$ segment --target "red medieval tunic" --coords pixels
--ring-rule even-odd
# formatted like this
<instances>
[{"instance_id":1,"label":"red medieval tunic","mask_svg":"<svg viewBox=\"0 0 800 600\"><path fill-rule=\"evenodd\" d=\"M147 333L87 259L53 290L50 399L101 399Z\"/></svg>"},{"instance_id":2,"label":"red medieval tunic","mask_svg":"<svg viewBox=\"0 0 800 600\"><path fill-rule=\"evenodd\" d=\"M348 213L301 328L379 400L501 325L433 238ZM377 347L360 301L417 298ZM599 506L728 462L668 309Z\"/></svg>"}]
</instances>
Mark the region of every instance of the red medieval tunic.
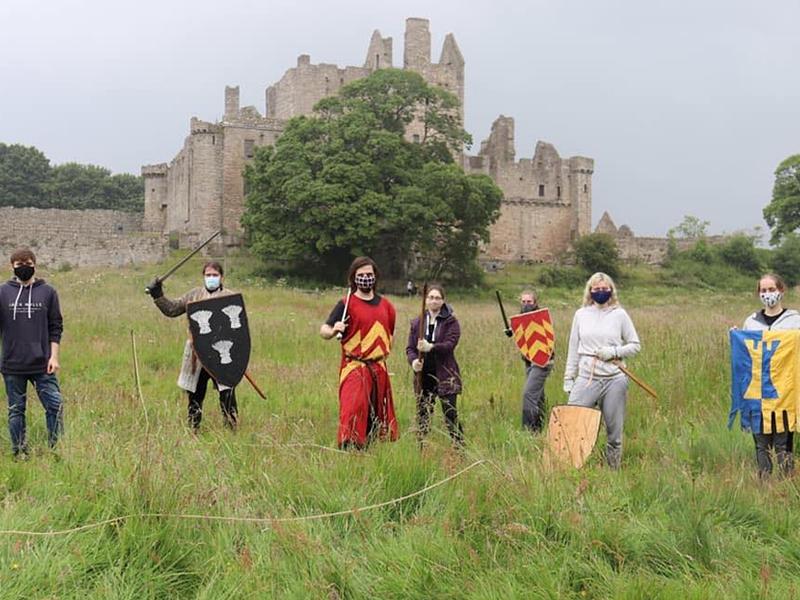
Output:
<instances>
[{"instance_id":1,"label":"red medieval tunic","mask_svg":"<svg viewBox=\"0 0 800 600\"><path fill-rule=\"evenodd\" d=\"M339 401L340 405L338 439L339 447L350 445L364 447L374 438L396 440L399 435L393 402L390 380L385 361L391 350L396 314L393 305L385 298L377 295L370 301L363 300L353 294L349 301L347 327L341 340L342 352L339 381ZM343 301L335 307L328 322L341 320Z\"/></svg>"}]
</instances>

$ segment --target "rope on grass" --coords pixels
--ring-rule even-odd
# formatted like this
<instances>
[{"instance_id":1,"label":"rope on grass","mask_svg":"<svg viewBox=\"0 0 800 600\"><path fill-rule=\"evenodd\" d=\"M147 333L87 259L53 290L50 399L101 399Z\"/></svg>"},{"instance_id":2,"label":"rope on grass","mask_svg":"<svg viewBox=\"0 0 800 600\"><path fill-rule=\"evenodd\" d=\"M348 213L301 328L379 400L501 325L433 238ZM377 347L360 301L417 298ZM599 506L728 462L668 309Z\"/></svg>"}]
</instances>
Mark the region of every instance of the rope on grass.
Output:
<instances>
[{"instance_id":1,"label":"rope on grass","mask_svg":"<svg viewBox=\"0 0 800 600\"><path fill-rule=\"evenodd\" d=\"M248 523L268 525L279 523L301 522L326 519L341 516L356 515L362 512L394 505L415 497L422 495L459 477L474 468L488 461L482 459L441 480L409 494L386 501L352 509L311 515L290 517L245 517L191 514L165 513L137 513L115 517L63 530L37 531L15 530L0 530L0 536L16 535L34 537L53 537L82 532L135 518L158 518L188 520L213 521L233 523Z\"/></svg>"}]
</instances>

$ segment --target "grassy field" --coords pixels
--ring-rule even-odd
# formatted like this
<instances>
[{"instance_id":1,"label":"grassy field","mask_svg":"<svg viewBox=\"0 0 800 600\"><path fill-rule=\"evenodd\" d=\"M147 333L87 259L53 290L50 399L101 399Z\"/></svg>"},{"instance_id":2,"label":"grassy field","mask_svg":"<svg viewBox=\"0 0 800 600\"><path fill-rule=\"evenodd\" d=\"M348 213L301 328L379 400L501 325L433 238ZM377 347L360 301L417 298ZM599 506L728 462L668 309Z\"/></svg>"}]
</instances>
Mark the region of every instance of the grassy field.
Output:
<instances>
[{"instance_id":1,"label":"grassy field","mask_svg":"<svg viewBox=\"0 0 800 600\"><path fill-rule=\"evenodd\" d=\"M185 427L186 399L174 385L186 332L184 319L165 319L141 290L157 268L53 273L65 317L61 381L66 404L66 436L55 454L46 450L43 412L37 400L29 397L28 420L33 456L24 464L12 461L4 419L0 440L0 592L2 598L579 598L800 598L800 495L796 479L758 483L750 436L726 429L729 385L727 330L756 306L748 295L629 285L621 294L642 338L643 352L628 365L661 392L658 403L631 387L621 473L610 472L601 461L602 438L584 470L546 473L541 466L543 438L520 431L523 366L512 342L504 337L492 293L451 298L464 331L457 351L466 388L458 403L468 442L463 456L451 452L438 407L431 446L420 455L412 433L414 407L403 345L417 302L395 297L399 326L390 365L402 435L398 443L373 445L366 454L336 452L338 347L316 333L338 296L334 291L310 292L265 285L234 269L227 284L244 291L254 340L251 371L270 396L265 402L244 384L238 389L242 428L233 434L224 430L215 394L208 395L202 433L195 438ZM553 310L559 344L556 368L546 387L550 404L565 402L561 387L569 323L581 295L577 290L544 291L544 303ZM466 470L442 485L403 501L335 517L302 521L286 519L359 508L400 498ZM199 282L196 266L182 270L164 288L175 296ZM133 516L91 529L40 537L6 531L55 532L126 515ZM135 335L142 380L143 403L134 384L131 330ZM256 522L183 518L176 515L262 519ZM510 295L521 288L501 274L496 281Z\"/></svg>"}]
</instances>

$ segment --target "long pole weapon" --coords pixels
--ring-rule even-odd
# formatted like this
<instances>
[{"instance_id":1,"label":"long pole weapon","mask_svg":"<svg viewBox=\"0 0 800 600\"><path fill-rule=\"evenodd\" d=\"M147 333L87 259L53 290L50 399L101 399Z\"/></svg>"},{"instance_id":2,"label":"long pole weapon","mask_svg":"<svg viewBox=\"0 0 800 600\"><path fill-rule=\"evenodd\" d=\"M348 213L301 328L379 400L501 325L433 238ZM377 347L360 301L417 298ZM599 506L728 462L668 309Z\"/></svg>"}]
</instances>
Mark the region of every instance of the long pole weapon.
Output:
<instances>
[{"instance_id":1,"label":"long pole weapon","mask_svg":"<svg viewBox=\"0 0 800 600\"><path fill-rule=\"evenodd\" d=\"M421 308L418 326L418 340L424 339L424 323L426 311L426 301L428 290L428 284L426 281L423 286L422 295ZM422 392L422 368L420 371L415 373L414 382L414 389L415 395L420 395ZM418 352L418 359L424 364L424 353Z\"/></svg>"},{"instance_id":2,"label":"long pole weapon","mask_svg":"<svg viewBox=\"0 0 800 600\"><path fill-rule=\"evenodd\" d=\"M496 295L497 299L500 309L505 328L504 331L507 336L511 337L513 333L510 327L504 307L499 290L496 290Z\"/></svg>"},{"instance_id":3,"label":"long pole weapon","mask_svg":"<svg viewBox=\"0 0 800 600\"><path fill-rule=\"evenodd\" d=\"M160 283L164 281L196 254L211 242L216 237L221 234L221 230L218 230L198 246L188 255L181 260L163 275L156 278L156 283ZM145 293L150 295L150 289L145 287Z\"/></svg>"},{"instance_id":4,"label":"long pole weapon","mask_svg":"<svg viewBox=\"0 0 800 600\"><path fill-rule=\"evenodd\" d=\"M352 292L352 287L349 287L342 313L341 321L344 322L347 317L347 312ZM343 337L343 332L337 332L336 335L337 340L341 340Z\"/></svg>"}]
</instances>

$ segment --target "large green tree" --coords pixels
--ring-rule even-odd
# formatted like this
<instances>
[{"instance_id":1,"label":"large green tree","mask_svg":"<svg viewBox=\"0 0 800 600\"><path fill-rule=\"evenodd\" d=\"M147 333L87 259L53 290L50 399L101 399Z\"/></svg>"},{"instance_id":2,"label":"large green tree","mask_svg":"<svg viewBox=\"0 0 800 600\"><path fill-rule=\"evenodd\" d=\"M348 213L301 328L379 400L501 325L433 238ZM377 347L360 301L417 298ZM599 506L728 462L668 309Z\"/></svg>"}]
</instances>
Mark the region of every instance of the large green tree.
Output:
<instances>
[{"instance_id":1,"label":"large green tree","mask_svg":"<svg viewBox=\"0 0 800 600\"><path fill-rule=\"evenodd\" d=\"M775 179L771 202L763 209L763 215L772 232L771 243L778 244L785 235L800 231L800 154L795 154L782 161L775 171Z\"/></svg>"},{"instance_id":2,"label":"large green tree","mask_svg":"<svg viewBox=\"0 0 800 600\"><path fill-rule=\"evenodd\" d=\"M36 148L15 144L8 144L0 143L0 205L22 207L44 207L47 203L46 188L51 176L51 169L49 161L45 155Z\"/></svg>"},{"instance_id":3,"label":"large green tree","mask_svg":"<svg viewBox=\"0 0 800 600\"><path fill-rule=\"evenodd\" d=\"M76 209L110 209L136 212L144 209L144 187L142 177L130 174L113 174L107 169L99 166L74 163L67 163L51 167L49 159L36 148L16 144L10 145L0 143L0 206Z\"/></svg>"},{"instance_id":4,"label":"large green tree","mask_svg":"<svg viewBox=\"0 0 800 600\"><path fill-rule=\"evenodd\" d=\"M471 140L459 124L457 99L450 93L429 85L416 73L386 68L344 87L338 96L324 99L316 107L314 115L292 118L274 147L259 148L245 173L249 191L244 219L253 251L268 260L281 259L337 278L354 255L371 254L394 276L400 277L412 261L427 275L465 282L476 275L475 263L480 243L488 240L488 226L498 217L502 191L486 176L465 174L452 158Z\"/></svg>"}]
</instances>

